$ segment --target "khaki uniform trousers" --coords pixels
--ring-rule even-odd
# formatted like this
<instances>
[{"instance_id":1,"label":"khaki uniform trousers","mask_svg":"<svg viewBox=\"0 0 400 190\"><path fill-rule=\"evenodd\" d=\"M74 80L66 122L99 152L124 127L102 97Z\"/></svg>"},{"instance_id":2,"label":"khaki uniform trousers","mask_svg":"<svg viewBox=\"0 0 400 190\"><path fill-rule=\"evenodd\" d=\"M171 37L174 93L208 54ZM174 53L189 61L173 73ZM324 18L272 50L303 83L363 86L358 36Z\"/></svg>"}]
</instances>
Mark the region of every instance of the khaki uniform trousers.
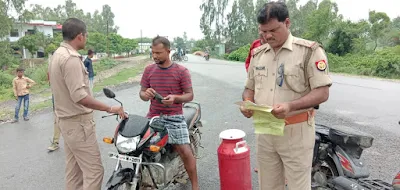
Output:
<instances>
[{"instance_id":1,"label":"khaki uniform trousers","mask_svg":"<svg viewBox=\"0 0 400 190\"><path fill-rule=\"evenodd\" d=\"M59 126L64 139L64 146L66 158L66 172L65 176L66 184L66 190L100 190L102 185L104 170L101 159L99 147L96 137L95 130L95 123L93 119L93 112L88 114L75 116L70 118L64 118L58 119Z\"/></svg>"},{"instance_id":2,"label":"khaki uniform trousers","mask_svg":"<svg viewBox=\"0 0 400 190\"><path fill-rule=\"evenodd\" d=\"M58 125L58 120L55 114L54 115L54 126L53 143L55 143L59 144L60 134L60 129Z\"/></svg>"},{"instance_id":3,"label":"khaki uniform trousers","mask_svg":"<svg viewBox=\"0 0 400 190\"><path fill-rule=\"evenodd\" d=\"M284 136L277 136L261 134L256 134L257 149L256 147L257 155L257 163L259 167L258 176L259 174L259 190L285 190L285 177L286 177L289 190L311 190L311 172L313 152L313 148L315 144L315 130L314 119L309 118L309 121L299 123L285 126L284 132Z\"/></svg>"}]
</instances>

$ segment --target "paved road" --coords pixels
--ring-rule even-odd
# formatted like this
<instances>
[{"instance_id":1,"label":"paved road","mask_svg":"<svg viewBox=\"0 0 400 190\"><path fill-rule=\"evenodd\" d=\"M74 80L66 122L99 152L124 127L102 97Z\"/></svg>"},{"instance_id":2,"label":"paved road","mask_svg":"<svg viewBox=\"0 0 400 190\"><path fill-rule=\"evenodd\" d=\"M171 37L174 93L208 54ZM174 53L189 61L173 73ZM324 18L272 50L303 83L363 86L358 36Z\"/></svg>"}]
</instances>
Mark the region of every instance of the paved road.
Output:
<instances>
[{"instance_id":1,"label":"paved road","mask_svg":"<svg viewBox=\"0 0 400 190\"><path fill-rule=\"evenodd\" d=\"M339 126L344 125L375 135L374 146L364 152L364 157L371 170L371 176L381 178L390 182L400 168L399 155L400 136L399 115L400 111L398 95L400 91L399 83L381 81L373 79L363 79L333 75L334 84L331 89L331 95L329 101L322 105L317 117L317 122L322 124ZM243 118L234 103L240 99L246 73L242 64L211 59L208 63L199 57L189 56L189 62L183 64L191 70L195 94L195 100L202 103L202 109L204 126L202 143L205 148L201 152L201 158L198 162L199 175L201 188L208 190L219 190L218 166L216 150L220 142L218 135L222 130L230 128L238 128L247 132L246 140L251 145L252 167L254 167L255 160L254 137L251 125L251 120ZM52 123L53 117L51 111L35 115L29 122L21 122L17 124L0 125L0 190L22 189L39 190L45 189L54 190L63 189L64 165L63 145L59 151L48 154L46 150L53 132ZM96 114L98 139L100 143L105 169L105 181L109 177L116 161L105 158L107 153L115 148L101 142L102 137L113 135L116 123L113 118L101 119L102 112ZM134 85L116 93L119 99L123 101L127 110L132 113L145 115L148 108L148 103L141 102L138 97L139 86ZM257 187L257 176L253 173L253 190ZM103 97L99 97L100 100L110 104L116 103ZM184 187L177 189L188 189Z\"/></svg>"}]
</instances>

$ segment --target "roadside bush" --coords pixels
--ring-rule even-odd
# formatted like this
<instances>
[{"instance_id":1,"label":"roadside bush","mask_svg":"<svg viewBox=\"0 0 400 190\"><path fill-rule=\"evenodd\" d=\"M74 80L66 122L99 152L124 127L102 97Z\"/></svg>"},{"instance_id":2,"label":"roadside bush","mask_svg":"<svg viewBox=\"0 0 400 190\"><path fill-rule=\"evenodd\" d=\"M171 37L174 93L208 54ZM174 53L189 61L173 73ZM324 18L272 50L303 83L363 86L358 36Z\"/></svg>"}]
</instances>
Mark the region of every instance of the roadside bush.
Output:
<instances>
[{"instance_id":1,"label":"roadside bush","mask_svg":"<svg viewBox=\"0 0 400 190\"><path fill-rule=\"evenodd\" d=\"M385 78L391 78L400 79L400 45L393 47L388 47L370 54L364 54L360 53L354 54L348 54L344 56L340 56L328 53L329 68L331 72L352 74L369 76L373 76ZM224 59L244 62L248 55L250 44L243 46L229 54L224 54Z\"/></svg>"},{"instance_id":2,"label":"roadside bush","mask_svg":"<svg viewBox=\"0 0 400 190\"><path fill-rule=\"evenodd\" d=\"M335 72L354 74L370 76L374 76L386 78L400 78L400 46L395 46L397 47L386 48L371 54L366 55L360 54L348 54L344 56L339 56L331 54L328 54L328 56L330 71Z\"/></svg>"},{"instance_id":3,"label":"roadside bush","mask_svg":"<svg viewBox=\"0 0 400 190\"><path fill-rule=\"evenodd\" d=\"M249 52L250 44L243 46L236 50L232 52L227 56L229 60L238 61L244 62L245 61L247 57ZM225 55L224 57L226 57Z\"/></svg>"},{"instance_id":4,"label":"roadside bush","mask_svg":"<svg viewBox=\"0 0 400 190\"><path fill-rule=\"evenodd\" d=\"M194 47L193 49L192 47L191 53L193 53L197 51L204 51L202 49L198 47Z\"/></svg>"},{"instance_id":5,"label":"roadside bush","mask_svg":"<svg viewBox=\"0 0 400 190\"><path fill-rule=\"evenodd\" d=\"M13 97L12 82L12 81L15 77L15 76L8 73L4 71L1 71L0 74L0 100L8 99Z\"/></svg>"}]
</instances>

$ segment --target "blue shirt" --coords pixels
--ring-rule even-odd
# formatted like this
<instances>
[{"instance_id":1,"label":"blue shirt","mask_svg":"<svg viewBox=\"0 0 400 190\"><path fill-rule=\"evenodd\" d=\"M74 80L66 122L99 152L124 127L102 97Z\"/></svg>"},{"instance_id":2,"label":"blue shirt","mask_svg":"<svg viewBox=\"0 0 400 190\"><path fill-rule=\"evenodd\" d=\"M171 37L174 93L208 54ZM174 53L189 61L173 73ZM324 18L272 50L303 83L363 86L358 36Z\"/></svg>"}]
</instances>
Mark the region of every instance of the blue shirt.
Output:
<instances>
[{"instance_id":1,"label":"blue shirt","mask_svg":"<svg viewBox=\"0 0 400 190\"><path fill-rule=\"evenodd\" d=\"M88 57L87 57L84 62L84 64L89 74L89 77L92 78L94 77L94 73L93 69L92 60Z\"/></svg>"}]
</instances>

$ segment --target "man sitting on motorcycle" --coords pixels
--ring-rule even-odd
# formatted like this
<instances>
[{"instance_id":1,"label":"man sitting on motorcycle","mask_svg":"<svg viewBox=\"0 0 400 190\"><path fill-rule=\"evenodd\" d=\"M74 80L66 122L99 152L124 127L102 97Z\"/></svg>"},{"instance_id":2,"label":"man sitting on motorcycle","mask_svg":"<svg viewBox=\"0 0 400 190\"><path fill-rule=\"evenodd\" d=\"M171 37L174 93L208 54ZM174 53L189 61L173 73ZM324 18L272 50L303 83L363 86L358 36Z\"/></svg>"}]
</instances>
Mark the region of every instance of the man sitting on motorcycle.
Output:
<instances>
[{"instance_id":1,"label":"man sitting on motorcycle","mask_svg":"<svg viewBox=\"0 0 400 190\"><path fill-rule=\"evenodd\" d=\"M180 156L184 163L185 168L188 174L192 184L192 190L199 190L197 175L196 162L189 144L190 144L189 133L187 124L183 115L183 103L192 101L194 96L192 87L190 74L188 69L171 61L169 57L170 49L170 44L169 40L163 37L157 36L152 40L152 47L153 59L155 63L150 65L145 68L141 81L141 86L140 97L143 101L147 101L151 100L150 108L147 117L151 118L156 116L160 116L160 122L162 122L168 131L168 143L171 144ZM154 99L156 92L164 97L161 103Z\"/></svg>"}]
</instances>

